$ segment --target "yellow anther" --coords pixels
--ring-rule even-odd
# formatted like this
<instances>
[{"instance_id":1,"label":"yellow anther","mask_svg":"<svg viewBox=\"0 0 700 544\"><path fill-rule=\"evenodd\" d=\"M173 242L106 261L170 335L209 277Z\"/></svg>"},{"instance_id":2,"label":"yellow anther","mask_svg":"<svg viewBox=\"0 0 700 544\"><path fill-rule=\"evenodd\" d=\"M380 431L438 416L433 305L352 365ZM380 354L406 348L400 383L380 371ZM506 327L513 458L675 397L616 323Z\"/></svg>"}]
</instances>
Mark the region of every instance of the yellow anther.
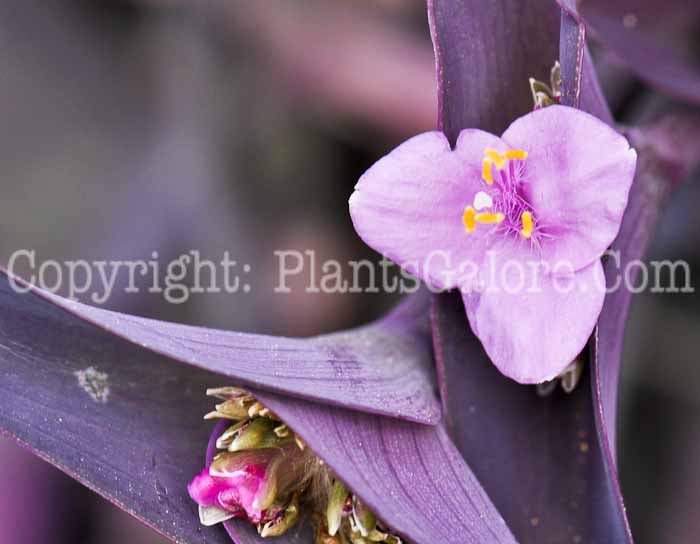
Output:
<instances>
[{"instance_id":1,"label":"yellow anther","mask_svg":"<svg viewBox=\"0 0 700 544\"><path fill-rule=\"evenodd\" d=\"M496 166L501 171L505 166L506 158L498 152L492 149L486 149L484 153Z\"/></svg>"},{"instance_id":2,"label":"yellow anther","mask_svg":"<svg viewBox=\"0 0 700 544\"><path fill-rule=\"evenodd\" d=\"M502 222L505 218L504 214L500 213L495 213L486 212L482 213L476 214L475 221L482 224L497 224Z\"/></svg>"},{"instance_id":3,"label":"yellow anther","mask_svg":"<svg viewBox=\"0 0 700 544\"><path fill-rule=\"evenodd\" d=\"M528 155L527 151L517 149L508 151L501 153L488 147L484 152L485 156L483 162L482 177L489 185L493 184L492 163L496 166L498 170L503 170L506 165L506 161L510 159L525 160Z\"/></svg>"},{"instance_id":4,"label":"yellow anther","mask_svg":"<svg viewBox=\"0 0 700 544\"><path fill-rule=\"evenodd\" d=\"M475 219L476 213L473 207L467 206L464 211L463 220L465 227L466 231L468 234L472 233L475 229L476 224L475 223Z\"/></svg>"},{"instance_id":5,"label":"yellow anther","mask_svg":"<svg viewBox=\"0 0 700 544\"><path fill-rule=\"evenodd\" d=\"M502 155L506 159L514 159L523 160L527 159L528 155L527 151L523 150L519 150L511 150L507 151Z\"/></svg>"},{"instance_id":6,"label":"yellow anther","mask_svg":"<svg viewBox=\"0 0 700 544\"><path fill-rule=\"evenodd\" d=\"M533 230L533 223L532 214L528 211L524 211L521 216L522 225L523 227L521 231L521 235L525 238L530 238L532 234Z\"/></svg>"},{"instance_id":7,"label":"yellow anther","mask_svg":"<svg viewBox=\"0 0 700 544\"><path fill-rule=\"evenodd\" d=\"M484 157L482 165L482 176L489 186L493 184L492 166L492 162L490 158Z\"/></svg>"}]
</instances>

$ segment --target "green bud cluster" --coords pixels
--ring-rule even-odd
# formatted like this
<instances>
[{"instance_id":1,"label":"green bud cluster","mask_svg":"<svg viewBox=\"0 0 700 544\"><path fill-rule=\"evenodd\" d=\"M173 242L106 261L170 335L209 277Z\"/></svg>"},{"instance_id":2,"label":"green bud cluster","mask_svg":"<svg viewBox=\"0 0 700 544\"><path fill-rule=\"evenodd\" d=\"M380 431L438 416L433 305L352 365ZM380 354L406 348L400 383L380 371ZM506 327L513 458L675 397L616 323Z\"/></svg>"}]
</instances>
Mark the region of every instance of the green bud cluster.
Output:
<instances>
[{"instance_id":1,"label":"green bud cluster","mask_svg":"<svg viewBox=\"0 0 700 544\"><path fill-rule=\"evenodd\" d=\"M551 105L560 103L561 95L561 74L560 65L557 60L551 70L550 77L550 81L549 85L530 77L529 82L531 90L535 109L539 109Z\"/></svg>"}]
</instances>

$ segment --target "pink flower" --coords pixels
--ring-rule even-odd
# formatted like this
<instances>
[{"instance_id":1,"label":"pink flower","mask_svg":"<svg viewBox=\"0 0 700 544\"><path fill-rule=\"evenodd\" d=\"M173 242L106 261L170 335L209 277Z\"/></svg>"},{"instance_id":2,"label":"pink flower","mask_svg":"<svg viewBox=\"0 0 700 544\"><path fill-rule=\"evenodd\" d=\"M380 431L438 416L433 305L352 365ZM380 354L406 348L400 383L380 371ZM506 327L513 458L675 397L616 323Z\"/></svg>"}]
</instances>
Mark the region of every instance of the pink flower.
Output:
<instances>
[{"instance_id":1,"label":"pink flower","mask_svg":"<svg viewBox=\"0 0 700 544\"><path fill-rule=\"evenodd\" d=\"M212 464L195 477L188 487L189 496L202 507L216 506L235 517L244 517L254 525L272 519L278 512L273 506L273 502L297 476L299 469L296 465L295 445L285 448L272 448L234 452L224 452L215 457Z\"/></svg>"},{"instance_id":2,"label":"pink flower","mask_svg":"<svg viewBox=\"0 0 700 544\"><path fill-rule=\"evenodd\" d=\"M365 242L435 288L461 290L471 328L500 372L522 383L537 383L557 377L586 345L601 310L605 293L601 257L618 232L635 171L636 154L624 137L594 117L573 108L555 105L532 112L515 121L501 137L474 129L462 130L453 151L443 133L429 132L411 138L376 163L361 177L348 204L355 228Z\"/></svg>"}]
</instances>

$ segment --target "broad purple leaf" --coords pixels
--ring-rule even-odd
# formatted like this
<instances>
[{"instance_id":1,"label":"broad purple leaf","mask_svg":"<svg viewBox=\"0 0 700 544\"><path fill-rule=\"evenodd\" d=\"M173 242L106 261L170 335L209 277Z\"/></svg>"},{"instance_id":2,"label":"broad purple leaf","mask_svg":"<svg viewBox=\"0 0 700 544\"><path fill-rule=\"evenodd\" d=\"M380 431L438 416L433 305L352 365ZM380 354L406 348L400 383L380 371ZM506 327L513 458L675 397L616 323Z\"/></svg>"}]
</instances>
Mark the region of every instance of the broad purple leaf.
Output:
<instances>
[{"instance_id":1,"label":"broad purple leaf","mask_svg":"<svg viewBox=\"0 0 700 544\"><path fill-rule=\"evenodd\" d=\"M697 28L700 23L700 3L689 0L617 0L613 2L606 0L566 0L568 8L584 21L591 35L649 84L676 97L695 103L700 103L700 56L693 45L697 37Z\"/></svg>"},{"instance_id":2,"label":"broad purple leaf","mask_svg":"<svg viewBox=\"0 0 700 544\"><path fill-rule=\"evenodd\" d=\"M33 293L19 295L12 289L6 276L1 275L0 284L0 430L48 461L155 529L177 542L225 544L230 539L222 532L201 532L196 505L187 497L186 484L201 467L201 451L208 441L209 431L201 415L210 409L210 401L203 394L204 389L220 384L220 376L186 365L178 364L99 329Z\"/></svg>"},{"instance_id":3,"label":"broad purple leaf","mask_svg":"<svg viewBox=\"0 0 700 544\"><path fill-rule=\"evenodd\" d=\"M428 10L432 37L436 55L438 78L438 112L439 126L453 144L462 128L478 128L499 134L515 119L533 108L528 85L529 76L547 82L551 68L558 56L559 9L553 0L462 0L428 0Z\"/></svg>"},{"instance_id":4,"label":"broad purple leaf","mask_svg":"<svg viewBox=\"0 0 700 544\"><path fill-rule=\"evenodd\" d=\"M427 313L428 301L424 294L409 298L383 320L354 330L307 339L275 337L218 330L164 322L113 312L67 300L57 296L45 294L55 304L76 316L130 342L184 363L217 373L236 383L364 411L402 418L425 424L436 424L440 418L440 407L435 392L431 346Z\"/></svg>"},{"instance_id":5,"label":"broad purple leaf","mask_svg":"<svg viewBox=\"0 0 700 544\"><path fill-rule=\"evenodd\" d=\"M38 292L15 293L6 274L0 277L0 360L2 405L0 409L0 428L27 447L176 542L227 542L223 530L199 528L195 503L188 498L186 488L189 479L197 473L209 440L210 427L200 419L211 401L203 393L207 387L236 383L234 379L172 360L98 327ZM416 544L433 542L436 536L443 542L514 542L510 532L442 428L314 403L251 388L252 392L285 420L328 465L389 524ZM242 542L258 541L251 529L245 526L238 538ZM285 542L300 542L295 536L303 533L291 533Z\"/></svg>"}]
</instances>

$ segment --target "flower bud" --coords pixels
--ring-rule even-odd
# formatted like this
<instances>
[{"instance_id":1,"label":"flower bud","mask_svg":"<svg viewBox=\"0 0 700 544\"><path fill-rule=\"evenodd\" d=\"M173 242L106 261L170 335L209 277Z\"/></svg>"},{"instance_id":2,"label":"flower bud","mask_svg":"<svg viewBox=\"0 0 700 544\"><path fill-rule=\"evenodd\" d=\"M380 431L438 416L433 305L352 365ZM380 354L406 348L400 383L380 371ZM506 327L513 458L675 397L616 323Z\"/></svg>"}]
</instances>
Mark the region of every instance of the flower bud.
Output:
<instances>
[{"instance_id":1,"label":"flower bud","mask_svg":"<svg viewBox=\"0 0 700 544\"><path fill-rule=\"evenodd\" d=\"M349 504L348 505L349 492L342 482L336 480L334 484L330 495L326 512L326 516L328 531L329 535L334 536L338 532L343 518L347 515Z\"/></svg>"},{"instance_id":2,"label":"flower bud","mask_svg":"<svg viewBox=\"0 0 700 544\"><path fill-rule=\"evenodd\" d=\"M353 497L352 506L352 510L351 525L353 532L360 533L363 537L367 537L375 530L377 523L376 517L357 497Z\"/></svg>"},{"instance_id":3,"label":"flower bud","mask_svg":"<svg viewBox=\"0 0 700 544\"><path fill-rule=\"evenodd\" d=\"M286 508L280 510L280 513L272 519L263 524L259 525L258 529L260 536L264 538L278 536L283 534L296 523L299 517L299 492L293 494L293 496Z\"/></svg>"},{"instance_id":4,"label":"flower bud","mask_svg":"<svg viewBox=\"0 0 700 544\"><path fill-rule=\"evenodd\" d=\"M191 498L203 507L215 506L229 513L234 517L245 517L254 524L267 521L272 512L268 512L275 501L281 501L290 497L290 492L303 483L304 476L303 459L304 455L294 443L282 448L270 448L222 453L216 456L210 466L197 476L188 487Z\"/></svg>"},{"instance_id":5,"label":"flower bud","mask_svg":"<svg viewBox=\"0 0 700 544\"><path fill-rule=\"evenodd\" d=\"M264 538L280 536L296 524L306 509L307 518L317 522L316 544L363 544L376 543L399 544L400 540L389 532L384 532L379 521L367 507L331 473L329 469L284 422L248 393L237 388L226 387L207 390L208 394L224 400L206 417L235 420L216 440L216 447L223 451L214 457L210 465L194 478L188 487L190 497L198 503L201 523L208 526L235 518L243 518L256 525L260 536Z\"/></svg>"},{"instance_id":6,"label":"flower bud","mask_svg":"<svg viewBox=\"0 0 700 544\"><path fill-rule=\"evenodd\" d=\"M249 449L257 449L274 447L278 447L291 442L291 437L281 437L275 432L275 428L279 426L279 422L264 417L260 417L252 420L248 423L237 430L235 436L228 447L229 452L234 452Z\"/></svg>"}]
</instances>

